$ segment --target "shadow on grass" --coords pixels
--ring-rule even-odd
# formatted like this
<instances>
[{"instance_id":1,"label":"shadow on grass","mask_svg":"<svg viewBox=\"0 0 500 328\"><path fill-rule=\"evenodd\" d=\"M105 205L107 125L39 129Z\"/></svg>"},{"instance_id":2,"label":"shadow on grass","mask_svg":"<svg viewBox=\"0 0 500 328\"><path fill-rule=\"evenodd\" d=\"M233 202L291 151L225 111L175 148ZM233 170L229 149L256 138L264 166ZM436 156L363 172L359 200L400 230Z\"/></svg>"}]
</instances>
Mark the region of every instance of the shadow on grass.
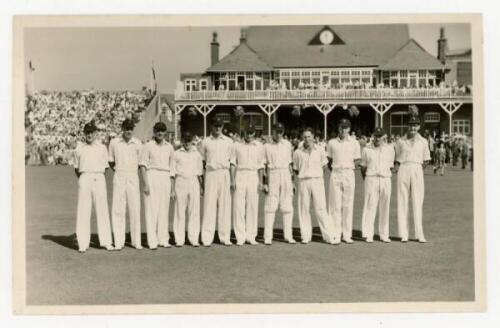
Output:
<instances>
[{"instance_id":1,"label":"shadow on grass","mask_svg":"<svg viewBox=\"0 0 500 328\"><path fill-rule=\"evenodd\" d=\"M77 243L76 233L65 236L47 235L43 235L41 239L51 241L61 246L78 251L78 241ZM273 233L273 240L280 242L287 243L284 237L283 229L275 229ZM319 227L314 227L313 229L312 242L324 242L321 232ZM98 235L94 233L95 234L91 234L90 243L89 247L97 249L101 248L99 241ZM358 241L364 241L361 230L353 230L352 239ZM297 241L301 241L300 228L293 228L292 234L294 239ZM264 241L264 228L258 228L257 240ZM130 233L126 233L125 240L125 246L133 248L131 242ZM147 246L147 233L141 233L141 245ZM175 239L173 233L170 231L170 243L175 245ZM216 230L214 238L214 243L221 244ZM236 242L234 231L232 231L231 236L232 241ZM391 240L397 241L402 239L399 237L391 237ZM380 240L379 236L375 234L374 239L376 240ZM187 235L186 240L187 242Z\"/></svg>"}]
</instances>

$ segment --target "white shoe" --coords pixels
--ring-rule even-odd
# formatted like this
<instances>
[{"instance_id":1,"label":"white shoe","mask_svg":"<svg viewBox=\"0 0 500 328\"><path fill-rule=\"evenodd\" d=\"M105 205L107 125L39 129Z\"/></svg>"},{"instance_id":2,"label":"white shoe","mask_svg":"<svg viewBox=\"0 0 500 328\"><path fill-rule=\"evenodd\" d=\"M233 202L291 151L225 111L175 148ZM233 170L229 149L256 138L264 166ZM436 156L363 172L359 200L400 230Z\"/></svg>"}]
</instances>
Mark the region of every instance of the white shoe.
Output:
<instances>
[{"instance_id":1,"label":"white shoe","mask_svg":"<svg viewBox=\"0 0 500 328\"><path fill-rule=\"evenodd\" d=\"M135 245L135 249L140 250L144 248L140 245L136 246Z\"/></svg>"},{"instance_id":2,"label":"white shoe","mask_svg":"<svg viewBox=\"0 0 500 328\"><path fill-rule=\"evenodd\" d=\"M225 246L232 246L233 245L231 241L227 241L223 243Z\"/></svg>"},{"instance_id":3,"label":"white shoe","mask_svg":"<svg viewBox=\"0 0 500 328\"><path fill-rule=\"evenodd\" d=\"M254 240L250 241L248 243L253 246L258 245L260 244Z\"/></svg>"},{"instance_id":4,"label":"white shoe","mask_svg":"<svg viewBox=\"0 0 500 328\"><path fill-rule=\"evenodd\" d=\"M343 239L344 242L348 244L352 244L353 242L354 241L350 238L346 239Z\"/></svg>"},{"instance_id":5,"label":"white shoe","mask_svg":"<svg viewBox=\"0 0 500 328\"><path fill-rule=\"evenodd\" d=\"M427 240L424 238L420 238L418 241L421 243L427 243Z\"/></svg>"},{"instance_id":6,"label":"white shoe","mask_svg":"<svg viewBox=\"0 0 500 328\"><path fill-rule=\"evenodd\" d=\"M296 240L292 238L293 239L287 239L286 242L290 244L296 244Z\"/></svg>"},{"instance_id":7,"label":"white shoe","mask_svg":"<svg viewBox=\"0 0 500 328\"><path fill-rule=\"evenodd\" d=\"M272 245L272 241L267 240L263 243L266 245Z\"/></svg>"},{"instance_id":8,"label":"white shoe","mask_svg":"<svg viewBox=\"0 0 500 328\"><path fill-rule=\"evenodd\" d=\"M109 245L103 247L108 251L112 251L116 249L112 246L110 245Z\"/></svg>"},{"instance_id":9,"label":"white shoe","mask_svg":"<svg viewBox=\"0 0 500 328\"><path fill-rule=\"evenodd\" d=\"M243 246L244 244L244 242L237 242L236 245L239 246Z\"/></svg>"},{"instance_id":10,"label":"white shoe","mask_svg":"<svg viewBox=\"0 0 500 328\"><path fill-rule=\"evenodd\" d=\"M161 247L168 248L169 248L172 246L168 243L163 243L158 245Z\"/></svg>"},{"instance_id":11,"label":"white shoe","mask_svg":"<svg viewBox=\"0 0 500 328\"><path fill-rule=\"evenodd\" d=\"M391 241L391 239L389 238L382 238L381 241L385 243L390 243Z\"/></svg>"},{"instance_id":12,"label":"white shoe","mask_svg":"<svg viewBox=\"0 0 500 328\"><path fill-rule=\"evenodd\" d=\"M408 238L402 238L401 241L403 243L407 243L408 242Z\"/></svg>"},{"instance_id":13,"label":"white shoe","mask_svg":"<svg viewBox=\"0 0 500 328\"><path fill-rule=\"evenodd\" d=\"M307 244L311 241L302 240L301 243L303 244Z\"/></svg>"},{"instance_id":14,"label":"white shoe","mask_svg":"<svg viewBox=\"0 0 500 328\"><path fill-rule=\"evenodd\" d=\"M193 247L198 247L201 245L197 243L196 244L192 244Z\"/></svg>"},{"instance_id":15,"label":"white shoe","mask_svg":"<svg viewBox=\"0 0 500 328\"><path fill-rule=\"evenodd\" d=\"M87 249L79 249L78 252L81 253L85 253Z\"/></svg>"},{"instance_id":16,"label":"white shoe","mask_svg":"<svg viewBox=\"0 0 500 328\"><path fill-rule=\"evenodd\" d=\"M368 243L373 243L373 238L367 238L366 241Z\"/></svg>"}]
</instances>

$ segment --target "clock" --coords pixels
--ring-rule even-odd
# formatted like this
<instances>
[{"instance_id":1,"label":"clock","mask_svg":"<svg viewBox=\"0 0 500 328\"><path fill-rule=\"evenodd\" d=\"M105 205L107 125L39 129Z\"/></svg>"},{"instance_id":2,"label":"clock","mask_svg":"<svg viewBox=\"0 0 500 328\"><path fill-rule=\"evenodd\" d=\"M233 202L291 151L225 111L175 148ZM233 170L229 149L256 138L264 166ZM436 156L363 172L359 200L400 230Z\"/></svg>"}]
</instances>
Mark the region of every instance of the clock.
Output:
<instances>
[{"instance_id":1,"label":"clock","mask_svg":"<svg viewBox=\"0 0 500 328\"><path fill-rule=\"evenodd\" d=\"M331 44L334 39L334 34L329 30L325 30L321 32L319 37L322 44L325 45Z\"/></svg>"}]
</instances>

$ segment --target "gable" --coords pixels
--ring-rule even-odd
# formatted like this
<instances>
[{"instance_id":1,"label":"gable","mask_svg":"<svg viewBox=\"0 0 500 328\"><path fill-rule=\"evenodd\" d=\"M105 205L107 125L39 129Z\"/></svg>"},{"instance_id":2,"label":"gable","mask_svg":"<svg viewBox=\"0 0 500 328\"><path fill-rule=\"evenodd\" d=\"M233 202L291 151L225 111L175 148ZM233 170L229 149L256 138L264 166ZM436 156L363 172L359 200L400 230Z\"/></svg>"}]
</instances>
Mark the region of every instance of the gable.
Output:
<instances>
[{"instance_id":1,"label":"gable","mask_svg":"<svg viewBox=\"0 0 500 328\"><path fill-rule=\"evenodd\" d=\"M345 44L344 42L336 32L332 30L329 26L325 26L313 37L309 43L310 47L312 45L323 46L332 45Z\"/></svg>"}]
</instances>

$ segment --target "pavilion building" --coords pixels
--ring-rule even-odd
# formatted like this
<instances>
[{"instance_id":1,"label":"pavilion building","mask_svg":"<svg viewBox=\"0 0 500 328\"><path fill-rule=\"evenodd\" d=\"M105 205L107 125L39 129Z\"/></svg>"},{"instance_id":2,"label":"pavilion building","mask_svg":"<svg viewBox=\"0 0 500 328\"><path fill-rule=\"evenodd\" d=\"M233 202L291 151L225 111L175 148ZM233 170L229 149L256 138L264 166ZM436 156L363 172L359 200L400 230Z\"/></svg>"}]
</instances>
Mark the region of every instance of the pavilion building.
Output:
<instances>
[{"instance_id":1,"label":"pavilion building","mask_svg":"<svg viewBox=\"0 0 500 328\"><path fill-rule=\"evenodd\" d=\"M378 24L371 25L285 26L252 26L241 30L240 43L228 54L219 60L219 45L215 31L211 44L211 65L203 72L181 74L174 100L173 111L176 135L185 128L200 135L208 135L208 123L213 116L219 116L226 124L226 129L237 132L251 125L264 134L270 133L270 125L277 121L284 123L289 131L297 131L306 126L316 129L326 138L331 136L339 119L347 117L351 119L355 132L367 135L378 125L391 134L403 134L406 129L411 105L416 105L422 124L422 131L472 134L472 70L470 49L449 52L443 28L437 41L438 57L434 57L409 36L409 27L405 24Z\"/></svg>"}]
</instances>

